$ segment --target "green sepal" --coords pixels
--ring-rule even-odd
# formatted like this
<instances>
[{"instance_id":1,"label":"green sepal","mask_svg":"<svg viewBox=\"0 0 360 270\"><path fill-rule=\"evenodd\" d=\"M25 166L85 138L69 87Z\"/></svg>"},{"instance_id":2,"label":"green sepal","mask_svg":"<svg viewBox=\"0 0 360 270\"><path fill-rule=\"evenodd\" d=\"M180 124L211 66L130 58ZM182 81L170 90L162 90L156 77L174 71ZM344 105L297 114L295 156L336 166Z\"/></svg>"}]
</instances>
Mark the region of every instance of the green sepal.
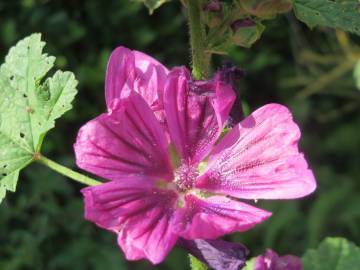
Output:
<instances>
[{"instance_id":1,"label":"green sepal","mask_svg":"<svg viewBox=\"0 0 360 270\"><path fill-rule=\"evenodd\" d=\"M255 24L251 26L244 26L237 29L233 31L231 38L234 44L244 47L248 48L252 46L261 36L264 30L265 30L265 26L259 22L255 22Z\"/></svg>"},{"instance_id":2,"label":"green sepal","mask_svg":"<svg viewBox=\"0 0 360 270\"><path fill-rule=\"evenodd\" d=\"M239 5L249 14L258 17L262 19L272 19L278 14L284 13L290 11L292 7L292 1L290 0L237 0Z\"/></svg>"}]
</instances>

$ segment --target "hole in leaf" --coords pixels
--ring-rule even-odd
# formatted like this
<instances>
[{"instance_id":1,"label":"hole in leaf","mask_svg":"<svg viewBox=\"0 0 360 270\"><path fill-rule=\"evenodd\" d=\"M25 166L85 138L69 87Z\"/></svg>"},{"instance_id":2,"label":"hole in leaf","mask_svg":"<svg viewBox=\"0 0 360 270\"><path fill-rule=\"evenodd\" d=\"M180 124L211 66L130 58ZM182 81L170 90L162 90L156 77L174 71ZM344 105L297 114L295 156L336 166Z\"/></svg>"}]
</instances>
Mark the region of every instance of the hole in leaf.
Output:
<instances>
[{"instance_id":1,"label":"hole in leaf","mask_svg":"<svg viewBox=\"0 0 360 270\"><path fill-rule=\"evenodd\" d=\"M11 80L15 79L14 78L14 75L12 75L8 78Z\"/></svg>"},{"instance_id":2,"label":"hole in leaf","mask_svg":"<svg viewBox=\"0 0 360 270\"><path fill-rule=\"evenodd\" d=\"M34 113L34 110L30 107L28 107L27 110L28 113Z\"/></svg>"},{"instance_id":3,"label":"hole in leaf","mask_svg":"<svg viewBox=\"0 0 360 270\"><path fill-rule=\"evenodd\" d=\"M7 164L4 164L3 166L4 170L7 166Z\"/></svg>"},{"instance_id":4,"label":"hole in leaf","mask_svg":"<svg viewBox=\"0 0 360 270\"><path fill-rule=\"evenodd\" d=\"M27 98L27 95L25 94L22 95L24 96L22 97Z\"/></svg>"},{"instance_id":5,"label":"hole in leaf","mask_svg":"<svg viewBox=\"0 0 360 270\"><path fill-rule=\"evenodd\" d=\"M6 173L2 173L2 177L3 175L4 177L8 175Z\"/></svg>"},{"instance_id":6,"label":"hole in leaf","mask_svg":"<svg viewBox=\"0 0 360 270\"><path fill-rule=\"evenodd\" d=\"M25 136L25 134L21 132L19 133L21 134L19 134L21 138L24 138Z\"/></svg>"}]
</instances>

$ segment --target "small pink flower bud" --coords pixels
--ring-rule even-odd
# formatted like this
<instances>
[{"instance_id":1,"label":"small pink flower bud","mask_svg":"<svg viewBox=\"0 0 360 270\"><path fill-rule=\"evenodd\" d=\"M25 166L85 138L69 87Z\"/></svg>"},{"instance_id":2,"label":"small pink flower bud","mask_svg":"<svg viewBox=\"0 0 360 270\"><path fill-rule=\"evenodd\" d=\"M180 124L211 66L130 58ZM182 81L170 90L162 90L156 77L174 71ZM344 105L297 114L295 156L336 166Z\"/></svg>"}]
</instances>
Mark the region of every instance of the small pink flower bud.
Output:
<instances>
[{"instance_id":1,"label":"small pink flower bud","mask_svg":"<svg viewBox=\"0 0 360 270\"><path fill-rule=\"evenodd\" d=\"M221 12L223 8L222 9L222 4L217 0L211 0L203 6L203 11L214 12Z\"/></svg>"},{"instance_id":2,"label":"small pink flower bud","mask_svg":"<svg viewBox=\"0 0 360 270\"><path fill-rule=\"evenodd\" d=\"M301 260L299 257L291 255L280 256L275 252L269 249L268 249L265 254L256 258L255 263L254 270L303 270L303 268Z\"/></svg>"},{"instance_id":3,"label":"small pink flower bud","mask_svg":"<svg viewBox=\"0 0 360 270\"><path fill-rule=\"evenodd\" d=\"M234 21L231 25L231 29L234 31L232 32L237 32L240 28L249 27L255 26L257 24L254 21L248 18L244 18L246 19L241 19Z\"/></svg>"}]
</instances>

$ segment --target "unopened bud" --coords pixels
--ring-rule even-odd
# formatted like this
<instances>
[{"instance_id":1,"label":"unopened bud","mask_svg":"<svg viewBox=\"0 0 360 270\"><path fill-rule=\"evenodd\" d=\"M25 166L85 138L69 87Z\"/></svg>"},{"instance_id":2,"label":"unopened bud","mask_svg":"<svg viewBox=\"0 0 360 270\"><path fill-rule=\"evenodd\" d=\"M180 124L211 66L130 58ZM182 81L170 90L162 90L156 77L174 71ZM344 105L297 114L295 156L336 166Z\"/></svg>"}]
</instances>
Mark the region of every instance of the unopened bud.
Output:
<instances>
[{"instance_id":1,"label":"unopened bud","mask_svg":"<svg viewBox=\"0 0 360 270\"><path fill-rule=\"evenodd\" d=\"M204 22L208 27L212 28L220 25L223 19L223 7L221 3L217 0L212 0L203 6L203 10L204 12L202 13Z\"/></svg>"},{"instance_id":2,"label":"unopened bud","mask_svg":"<svg viewBox=\"0 0 360 270\"><path fill-rule=\"evenodd\" d=\"M301 260L299 257L291 255L280 256L275 252L269 249L268 249L264 255L256 257L255 260L254 266L253 270L301 270L303 269L303 265Z\"/></svg>"},{"instance_id":3,"label":"unopened bud","mask_svg":"<svg viewBox=\"0 0 360 270\"><path fill-rule=\"evenodd\" d=\"M203 6L203 11L212 12L221 12L222 10L222 4L217 0L211 0Z\"/></svg>"},{"instance_id":4,"label":"unopened bud","mask_svg":"<svg viewBox=\"0 0 360 270\"><path fill-rule=\"evenodd\" d=\"M291 10L292 6L292 1L290 0L238 0L239 4L243 7L245 11L252 15L256 16L260 18L267 19L275 17L278 14L287 12Z\"/></svg>"},{"instance_id":5,"label":"unopened bud","mask_svg":"<svg viewBox=\"0 0 360 270\"><path fill-rule=\"evenodd\" d=\"M232 27L233 32L235 32L242 28L247 27L251 27L256 25L256 23L250 19L248 18L244 18L246 19L241 19L237 20L231 24L231 29Z\"/></svg>"},{"instance_id":6,"label":"unopened bud","mask_svg":"<svg viewBox=\"0 0 360 270\"><path fill-rule=\"evenodd\" d=\"M232 37L231 37L234 43L240 46L245 47L251 47L253 43L255 43L260 37L262 33L265 28L261 23L258 23L248 18L244 18L246 19L241 19L237 20L231 24L232 33Z\"/></svg>"}]
</instances>

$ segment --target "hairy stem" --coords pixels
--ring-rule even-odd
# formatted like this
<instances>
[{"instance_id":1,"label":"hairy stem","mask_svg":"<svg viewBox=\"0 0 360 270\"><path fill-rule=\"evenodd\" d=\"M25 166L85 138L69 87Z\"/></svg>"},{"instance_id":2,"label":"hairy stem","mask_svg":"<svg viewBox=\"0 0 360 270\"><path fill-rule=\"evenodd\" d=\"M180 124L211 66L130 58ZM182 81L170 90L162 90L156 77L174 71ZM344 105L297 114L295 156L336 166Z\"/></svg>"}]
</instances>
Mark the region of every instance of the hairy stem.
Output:
<instances>
[{"instance_id":1,"label":"hairy stem","mask_svg":"<svg viewBox=\"0 0 360 270\"><path fill-rule=\"evenodd\" d=\"M101 184L101 182L86 176L82 174L72 170L49 159L41 155L39 155L36 159L37 162L41 163L46 166L59 173L71 179L83 184L91 186Z\"/></svg>"},{"instance_id":2,"label":"hairy stem","mask_svg":"<svg viewBox=\"0 0 360 270\"><path fill-rule=\"evenodd\" d=\"M201 0L187 0L189 32L190 36L191 54L192 74L195 79L205 79L209 76L210 72L211 53L207 52L206 41L206 35L205 28L201 21Z\"/></svg>"}]
</instances>

